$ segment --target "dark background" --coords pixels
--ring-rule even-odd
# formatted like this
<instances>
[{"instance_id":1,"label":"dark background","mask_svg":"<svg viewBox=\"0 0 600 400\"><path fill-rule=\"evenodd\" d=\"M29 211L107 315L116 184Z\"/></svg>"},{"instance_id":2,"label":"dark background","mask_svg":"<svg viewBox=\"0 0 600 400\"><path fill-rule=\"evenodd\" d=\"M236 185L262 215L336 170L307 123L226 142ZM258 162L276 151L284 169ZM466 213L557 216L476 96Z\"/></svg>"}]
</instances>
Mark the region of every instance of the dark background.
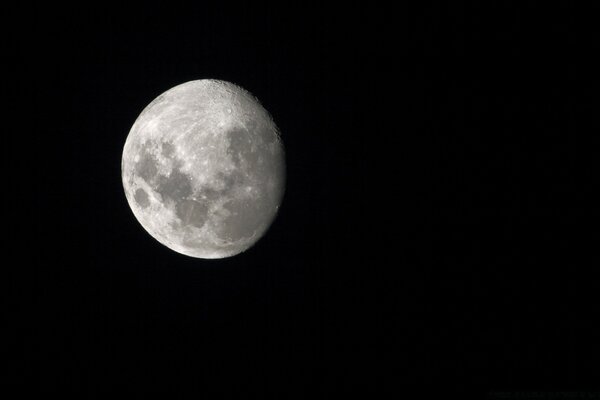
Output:
<instances>
[{"instance_id":1,"label":"dark background","mask_svg":"<svg viewBox=\"0 0 600 400\"><path fill-rule=\"evenodd\" d=\"M491 391L597 389L598 332L598 155L596 39L598 10L548 6L547 2L490 2L417 2L419 6L311 5L203 3L181 6L169 2L137 8L85 5L26 7L26 18L9 36L16 44L20 80L28 90L18 129L31 151L28 161L8 150L10 165L16 165L15 193L32 193L24 200L10 195L10 209L25 205L24 217L9 231L14 270L25 274L8 281L10 327L8 384L24 389L61 393L175 393L215 399L217 393L259 394L262 398L334 398L334 394L418 390L470 391L482 397ZM278 124L286 147L288 184L280 214L266 236L248 252L223 260L199 260L180 255L155 242L139 225L127 205L120 179L121 150L131 125L150 100L177 84L204 77L232 81L256 95Z\"/></svg>"}]
</instances>

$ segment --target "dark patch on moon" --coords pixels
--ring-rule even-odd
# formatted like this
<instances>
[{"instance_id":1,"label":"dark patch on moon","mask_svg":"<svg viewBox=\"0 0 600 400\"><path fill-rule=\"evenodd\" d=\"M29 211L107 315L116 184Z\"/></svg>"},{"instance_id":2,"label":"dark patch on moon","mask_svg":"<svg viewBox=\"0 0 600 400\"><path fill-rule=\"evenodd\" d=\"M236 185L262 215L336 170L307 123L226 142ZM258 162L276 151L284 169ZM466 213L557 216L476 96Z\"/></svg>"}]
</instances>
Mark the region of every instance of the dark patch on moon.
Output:
<instances>
[{"instance_id":1,"label":"dark patch on moon","mask_svg":"<svg viewBox=\"0 0 600 400\"><path fill-rule=\"evenodd\" d=\"M161 152L164 157L169 158L174 154L175 148L172 144L167 142L163 142L161 146Z\"/></svg>"},{"instance_id":2,"label":"dark patch on moon","mask_svg":"<svg viewBox=\"0 0 600 400\"><path fill-rule=\"evenodd\" d=\"M147 153L143 153L143 155L138 163L136 164L135 169L138 175L143 179L148 182L156 175L158 171L157 162L151 154Z\"/></svg>"},{"instance_id":3,"label":"dark patch on moon","mask_svg":"<svg viewBox=\"0 0 600 400\"><path fill-rule=\"evenodd\" d=\"M257 167L259 163L258 158L259 160L259 152L255 151L251 148L244 154L244 158L246 162L246 166L245 166L247 169L252 171Z\"/></svg>"},{"instance_id":4,"label":"dark patch on moon","mask_svg":"<svg viewBox=\"0 0 600 400\"><path fill-rule=\"evenodd\" d=\"M164 197L176 201L178 201L183 198L189 197L193 191L190 177L174 168L168 176L161 175L157 178L155 190Z\"/></svg>"},{"instance_id":5,"label":"dark patch on moon","mask_svg":"<svg viewBox=\"0 0 600 400\"><path fill-rule=\"evenodd\" d=\"M185 199L177 203L176 208L176 215L181 219L183 226L189 225L200 228L204 225L208 217L208 206L204 203L195 200Z\"/></svg>"},{"instance_id":6,"label":"dark patch on moon","mask_svg":"<svg viewBox=\"0 0 600 400\"><path fill-rule=\"evenodd\" d=\"M244 159L248 159L248 158L252 152L252 141L250 137L250 133L246 130L237 128L226 132L229 140L229 146L227 150L228 153L232 158L236 166L240 166L241 160Z\"/></svg>"},{"instance_id":7,"label":"dark patch on moon","mask_svg":"<svg viewBox=\"0 0 600 400\"><path fill-rule=\"evenodd\" d=\"M231 192L232 188L239 186L244 184L246 180L244 174L239 170L237 169L228 174L219 171L216 175L218 179L222 181L224 185L224 189L220 191L220 195L226 195Z\"/></svg>"},{"instance_id":8,"label":"dark patch on moon","mask_svg":"<svg viewBox=\"0 0 600 400\"><path fill-rule=\"evenodd\" d=\"M204 201L211 202L218 200L221 196L222 195L222 191L218 190L208 187L202 187L198 193L199 197L203 199Z\"/></svg>"},{"instance_id":9,"label":"dark patch on moon","mask_svg":"<svg viewBox=\"0 0 600 400\"><path fill-rule=\"evenodd\" d=\"M285 186L285 164L282 152L278 152L276 153L264 153L262 156L262 161L256 164L256 174L260 177L261 192L265 198L265 201L279 203ZM276 174L273 174L272 171L280 171Z\"/></svg>"},{"instance_id":10,"label":"dark patch on moon","mask_svg":"<svg viewBox=\"0 0 600 400\"><path fill-rule=\"evenodd\" d=\"M224 204L224 208L231 213L219 228L219 235L227 240L236 241L245 238L251 237L262 224L268 220L268 214L261 210L260 203L255 202L248 199L232 199Z\"/></svg>"},{"instance_id":11,"label":"dark patch on moon","mask_svg":"<svg viewBox=\"0 0 600 400\"><path fill-rule=\"evenodd\" d=\"M139 188L140 189L137 189L134 195L135 200L141 208L145 208L149 206L150 204L149 198L148 195L143 189Z\"/></svg>"}]
</instances>

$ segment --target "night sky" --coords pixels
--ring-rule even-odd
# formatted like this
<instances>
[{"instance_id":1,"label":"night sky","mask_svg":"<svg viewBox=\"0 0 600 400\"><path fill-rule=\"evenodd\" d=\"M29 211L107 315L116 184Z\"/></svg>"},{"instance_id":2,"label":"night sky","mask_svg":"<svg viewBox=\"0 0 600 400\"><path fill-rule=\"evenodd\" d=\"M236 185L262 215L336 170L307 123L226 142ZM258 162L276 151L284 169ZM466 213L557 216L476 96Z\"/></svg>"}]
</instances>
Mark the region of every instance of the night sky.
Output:
<instances>
[{"instance_id":1,"label":"night sky","mask_svg":"<svg viewBox=\"0 0 600 400\"><path fill-rule=\"evenodd\" d=\"M252 1L242 5L200 2L182 7L171 2L137 8L85 5L26 7L23 25L8 38L17 43L19 79L28 90L18 133L32 150L24 167L20 151L11 146L8 155L18 161L14 189L35 192L26 201L10 196L10 207L25 206L27 221L8 231L13 270L27 276L8 280L10 372L2 379L19 390L92 395L104 393L167 393L210 399L235 392L239 397L323 399L351 393L380 394L417 390L467 391L491 398L501 391L591 391L597 387L599 329L598 228L598 69L592 61L598 50L597 8L551 7L545 2L416 2L415 6L269 4ZM221 260L192 259L167 249L145 232L128 207L121 181L121 153L129 130L142 109L159 94L185 81L210 78L230 81L252 92L272 115L281 132L286 151L287 189L278 217L264 238L244 254Z\"/></svg>"}]
</instances>

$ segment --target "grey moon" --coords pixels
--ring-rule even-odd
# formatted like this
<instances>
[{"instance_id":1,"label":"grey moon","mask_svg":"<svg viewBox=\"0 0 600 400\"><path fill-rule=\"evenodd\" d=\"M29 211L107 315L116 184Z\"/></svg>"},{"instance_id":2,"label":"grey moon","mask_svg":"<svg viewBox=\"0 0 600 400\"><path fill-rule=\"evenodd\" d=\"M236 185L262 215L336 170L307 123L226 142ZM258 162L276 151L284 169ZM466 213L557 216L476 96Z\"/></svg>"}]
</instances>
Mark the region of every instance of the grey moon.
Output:
<instances>
[{"instance_id":1,"label":"grey moon","mask_svg":"<svg viewBox=\"0 0 600 400\"><path fill-rule=\"evenodd\" d=\"M177 252L192 257L210 259L230 257L245 251L254 245L266 232L277 215L285 189L285 153L279 131L270 115L249 92L231 83L217 80L194 80L171 88L152 101L141 113L131 128L125 143L122 156L122 181L127 201L136 218L145 230L160 243Z\"/></svg>"}]
</instances>

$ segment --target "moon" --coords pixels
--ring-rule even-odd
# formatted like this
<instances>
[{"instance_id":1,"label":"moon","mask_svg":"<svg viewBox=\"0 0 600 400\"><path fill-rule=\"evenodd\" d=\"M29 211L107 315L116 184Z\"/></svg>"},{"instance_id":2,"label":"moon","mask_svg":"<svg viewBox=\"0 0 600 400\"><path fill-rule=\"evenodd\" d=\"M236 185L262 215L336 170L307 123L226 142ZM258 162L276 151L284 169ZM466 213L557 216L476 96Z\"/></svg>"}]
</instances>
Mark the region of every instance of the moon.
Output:
<instances>
[{"instance_id":1,"label":"moon","mask_svg":"<svg viewBox=\"0 0 600 400\"><path fill-rule=\"evenodd\" d=\"M137 118L127 137L122 154L122 181L127 201L136 218L145 230L160 243L179 253L196 258L213 259L231 257L247 250L263 237L277 215L285 189L285 161L284 148L279 131L270 115L253 95L240 87L225 81L203 79L187 82L169 89L151 102Z\"/></svg>"}]
</instances>

